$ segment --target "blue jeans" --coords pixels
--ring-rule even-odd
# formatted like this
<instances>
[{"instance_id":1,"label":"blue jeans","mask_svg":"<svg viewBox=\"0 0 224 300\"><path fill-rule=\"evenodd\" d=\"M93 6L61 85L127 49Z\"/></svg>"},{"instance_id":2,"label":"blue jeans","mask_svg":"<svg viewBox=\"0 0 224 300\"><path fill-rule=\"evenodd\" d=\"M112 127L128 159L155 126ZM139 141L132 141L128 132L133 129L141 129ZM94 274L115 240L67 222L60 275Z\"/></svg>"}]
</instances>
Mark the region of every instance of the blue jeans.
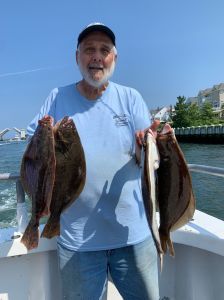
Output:
<instances>
[{"instance_id":1,"label":"blue jeans","mask_svg":"<svg viewBox=\"0 0 224 300\"><path fill-rule=\"evenodd\" d=\"M103 295L107 285L108 275L109 271L113 282L124 300L159 300L157 257L156 250L152 239L148 239L133 246L128 246L111 250L107 250L84 252L76 252L69 250L58 244L58 250L59 264L62 282L63 299L70 300L99 300L103 299Z\"/></svg>"}]
</instances>

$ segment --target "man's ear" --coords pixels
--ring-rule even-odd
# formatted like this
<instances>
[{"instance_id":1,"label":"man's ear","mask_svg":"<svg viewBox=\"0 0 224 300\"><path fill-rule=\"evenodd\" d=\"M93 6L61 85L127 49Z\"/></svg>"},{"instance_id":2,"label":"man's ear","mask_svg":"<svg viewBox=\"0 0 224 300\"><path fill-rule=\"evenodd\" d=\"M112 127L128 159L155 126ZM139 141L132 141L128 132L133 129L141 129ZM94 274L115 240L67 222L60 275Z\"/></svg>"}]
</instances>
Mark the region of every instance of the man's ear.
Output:
<instances>
[{"instance_id":1,"label":"man's ear","mask_svg":"<svg viewBox=\"0 0 224 300\"><path fill-rule=\"evenodd\" d=\"M78 66L79 62L78 64L78 58L79 52L80 51L76 50L76 62Z\"/></svg>"}]
</instances>

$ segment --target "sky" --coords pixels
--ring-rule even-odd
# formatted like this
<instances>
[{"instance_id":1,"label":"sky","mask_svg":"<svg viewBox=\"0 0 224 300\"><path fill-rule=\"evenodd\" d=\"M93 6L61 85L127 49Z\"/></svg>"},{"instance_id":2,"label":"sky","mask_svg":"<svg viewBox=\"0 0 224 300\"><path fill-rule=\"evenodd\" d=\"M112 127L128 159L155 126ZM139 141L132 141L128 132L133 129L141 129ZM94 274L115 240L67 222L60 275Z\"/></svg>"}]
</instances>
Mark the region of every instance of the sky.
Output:
<instances>
[{"instance_id":1,"label":"sky","mask_svg":"<svg viewBox=\"0 0 224 300\"><path fill-rule=\"evenodd\" d=\"M118 56L117 65L112 80L118 83L135 88L139 91L150 109L171 105L175 105L178 96L192 97L198 94L199 90L211 87L224 81L224 25L223 20L224 0L132 0L95 1L55 0L0 0L0 131L5 128L26 128L29 123L38 112L45 99L53 88L79 81L81 77L75 61L75 56L77 36L83 28L92 22L101 22L110 27L115 33Z\"/></svg>"}]
</instances>

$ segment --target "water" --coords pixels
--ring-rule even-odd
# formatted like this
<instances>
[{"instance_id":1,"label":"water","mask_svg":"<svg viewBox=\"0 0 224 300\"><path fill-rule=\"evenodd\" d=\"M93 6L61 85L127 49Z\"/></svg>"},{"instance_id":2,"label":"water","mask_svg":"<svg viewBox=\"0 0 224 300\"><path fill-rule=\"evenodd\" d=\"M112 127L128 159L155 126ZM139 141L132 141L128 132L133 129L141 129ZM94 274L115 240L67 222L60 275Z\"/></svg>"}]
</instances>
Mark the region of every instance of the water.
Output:
<instances>
[{"instance_id":1,"label":"water","mask_svg":"<svg viewBox=\"0 0 224 300\"><path fill-rule=\"evenodd\" d=\"M0 228L11 226L16 226L16 182L13 180L1 180L0 183ZM4 142L0 141L0 173L19 173L19 170L22 157L27 144L26 141L18 142Z\"/></svg>"},{"instance_id":2,"label":"water","mask_svg":"<svg viewBox=\"0 0 224 300\"><path fill-rule=\"evenodd\" d=\"M207 174L197 173L191 172L192 176L193 188L196 199L196 205L197 209L224 220L224 178L222 177L212 176ZM187 162L193 164L198 164L224 168L224 145L199 144L195 144L181 143L180 145L185 155Z\"/></svg>"},{"instance_id":3,"label":"water","mask_svg":"<svg viewBox=\"0 0 224 300\"><path fill-rule=\"evenodd\" d=\"M197 209L224 220L224 201L223 197L224 191L224 178L212 176L211 175L195 173L192 172L193 187L196 198L196 203ZM180 145L185 155L187 162L193 164L201 164L219 167L224 167L224 145L215 145L193 144L182 143ZM0 181L0 228L11 226L16 226L16 190L15 181L11 180ZM8 143L0 141L0 173L18 173L22 157L27 144L26 142L18 142ZM30 211L30 201L26 199L29 211Z\"/></svg>"}]
</instances>

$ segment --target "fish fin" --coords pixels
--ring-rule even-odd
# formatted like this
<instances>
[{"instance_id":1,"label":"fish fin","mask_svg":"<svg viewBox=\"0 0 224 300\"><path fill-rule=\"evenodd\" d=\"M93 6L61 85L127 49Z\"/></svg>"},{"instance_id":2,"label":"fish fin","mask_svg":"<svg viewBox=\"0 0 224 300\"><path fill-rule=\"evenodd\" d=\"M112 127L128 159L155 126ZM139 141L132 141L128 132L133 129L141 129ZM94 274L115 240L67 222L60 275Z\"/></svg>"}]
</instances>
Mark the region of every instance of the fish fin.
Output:
<instances>
[{"instance_id":1,"label":"fish fin","mask_svg":"<svg viewBox=\"0 0 224 300\"><path fill-rule=\"evenodd\" d=\"M174 250L173 243L170 238L169 236L167 242L168 246L170 255L173 257L175 256L175 251Z\"/></svg>"},{"instance_id":2,"label":"fish fin","mask_svg":"<svg viewBox=\"0 0 224 300\"><path fill-rule=\"evenodd\" d=\"M174 231L187 224L193 217L195 210L195 199L192 191L191 193L190 200L188 206L181 217L179 218L175 224L173 224L170 230L173 231Z\"/></svg>"},{"instance_id":3,"label":"fish fin","mask_svg":"<svg viewBox=\"0 0 224 300\"><path fill-rule=\"evenodd\" d=\"M160 269L161 274L162 273L163 265L163 256L164 258L163 253L159 253Z\"/></svg>"},{"instance_id":4,"label":"fish fin","mask_svg":"<svg viewBox=\"0 0 224 300\"><path fill-rule=\"evenodd\" d=\"M47 238L49 239L54 237L55 236L59 236L60 234L60 222L59 218L54 218L50 217L43 230L41 234L41 237Z\"/></svg>"},{"instance_id":5,"label":"fish fin","mask_svg":"<svg viewBox=\"0 0 224 300\"><path fill-rule=\"evenodd\" d=\"M164 255L167 251L167 240L168 240L167 236L163 234L160 232L160 240L162 249L164 253Z\"/></svg>"},{"instance_id":6,"label":"fish fin","mask_svg":"<svg viewBox=\"0 0 224 300\"><path fill-rule=\"evenodd\" d=\"M30 250L35 248L38 246L39 236L39 231L38 226L39 228L39 222L38 222L31 220L28 225L21 239L21 243L23 243L27 249L28 250Z\"/></svg>"}]
</instances>

